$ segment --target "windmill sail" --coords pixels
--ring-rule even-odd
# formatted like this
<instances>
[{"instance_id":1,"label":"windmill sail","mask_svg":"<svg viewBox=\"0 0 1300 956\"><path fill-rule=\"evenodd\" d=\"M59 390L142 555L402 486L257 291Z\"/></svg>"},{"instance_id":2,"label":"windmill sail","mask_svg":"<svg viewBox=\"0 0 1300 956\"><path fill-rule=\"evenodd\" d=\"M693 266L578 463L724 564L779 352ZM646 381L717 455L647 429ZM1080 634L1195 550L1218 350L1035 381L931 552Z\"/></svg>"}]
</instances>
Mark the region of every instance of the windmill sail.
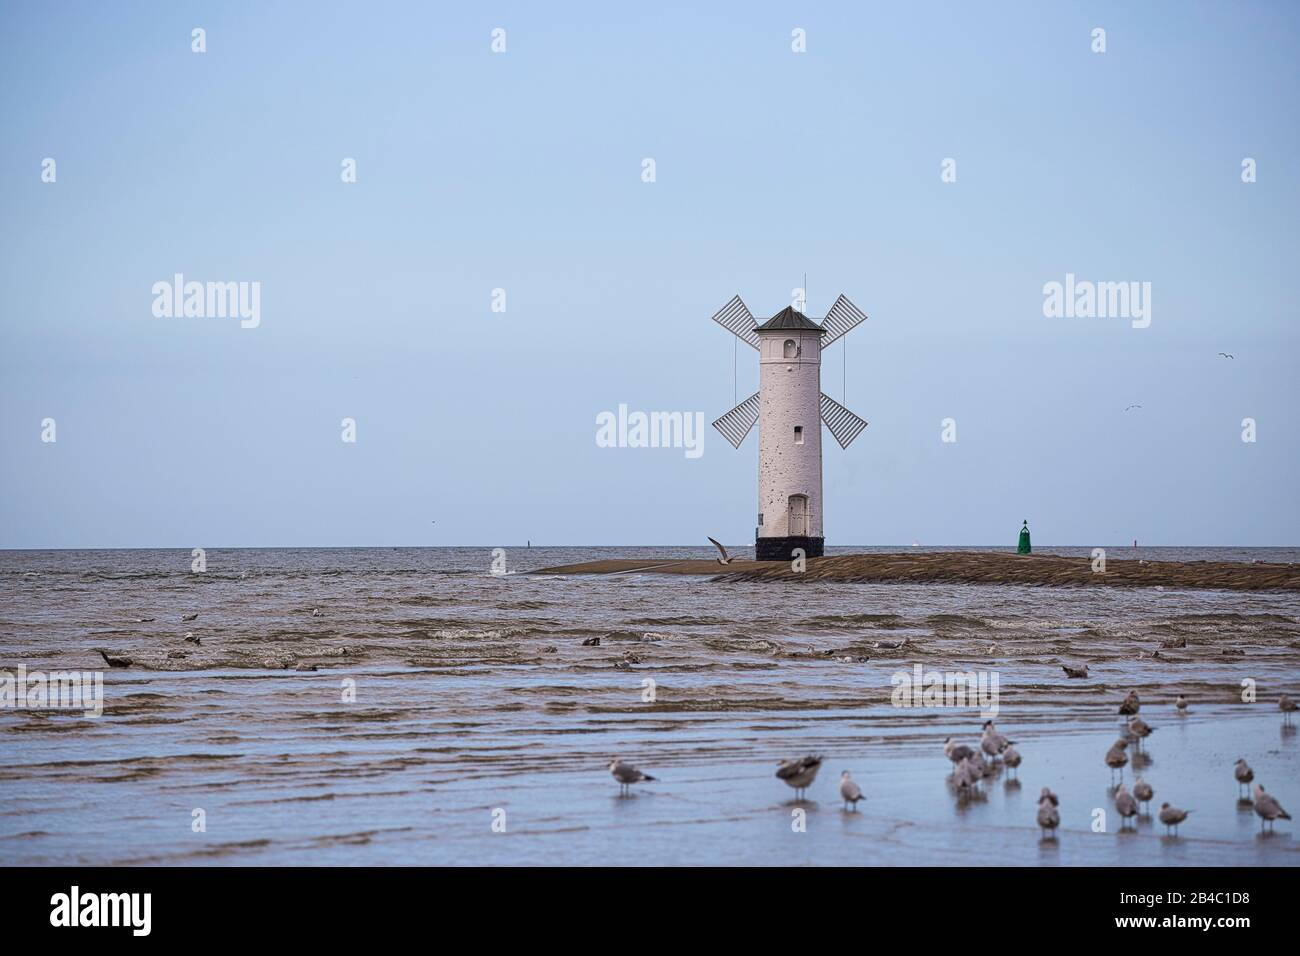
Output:
<instances>
[{"instance_id":1,"label":"windmill sail","mask_svg":"<svg viewBox=\"0 0 1300 956\"><path fill-rule=\"evenodd\" d=\"M846 449L868 424L846 408L822 393L820 397L820 411L821 419L841 446Z\"/></svg>"},{"instance_id":2,"label":"windmill sail","mask_svg":"<svg viewBox=\"0 0 1300 956\"><path fill-rule=\"evenodd\" d=\"M755 349L759 349L759 338L754 331L757 324L752 314L737 294L711 318Z\"/></svg>"},{"instance_id":3,"label":"windmill sail","mask_svg":"<svg viewBox=\"0 0 1300 956\"><path fill-rule=\"evenodd\" d=\"M756 393L711 424L736 448L739 447L759 417L759 393Z\"/></svg>"},{"instance_id":4,"label":"windmill sail","mask_svg":"<svg viewBox=\"0 0 1300 956\"><path fill-rule=\"evenodd\" d=\"M823 350L869 317L858 308L842 293L837 299L823 321L822 326L826 331L821 343Z\"/></svg>"}]
</instances>

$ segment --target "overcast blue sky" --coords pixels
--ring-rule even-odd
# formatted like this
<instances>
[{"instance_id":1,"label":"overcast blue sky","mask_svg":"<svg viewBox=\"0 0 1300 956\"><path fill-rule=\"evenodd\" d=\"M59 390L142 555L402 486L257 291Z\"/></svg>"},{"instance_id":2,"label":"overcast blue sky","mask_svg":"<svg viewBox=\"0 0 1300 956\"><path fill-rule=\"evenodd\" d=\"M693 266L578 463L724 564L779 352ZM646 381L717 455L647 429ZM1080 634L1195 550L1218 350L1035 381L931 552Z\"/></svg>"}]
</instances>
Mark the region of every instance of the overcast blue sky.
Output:
<instances>
[{"instance_id":1,"label":"overcast blue sky","mask_svg":"<svg viewBox=\"0 0 1300 956\"><path fill-rule=\"evenodd\" d=\"M842 291L871 316L847 338L847 405L872 424L846 452L825 437L827 544L1010 544L1026 516L1041 544L1300 544L1297 334L1300 197L1300 6L1293 3L699 4L347 4L0 4L0 547L596 544L753 543L757 435L735 451L711 428L697 460L678 450L597 448L595 416L616 406L720 415L757 387L756 354L743 345L734 386L732 338L708 317L736 292L763 318L784 307L807 272L810 314L821 316ZM233 319L155 318L151 286L179 272L193 280L261 282L261 326L245 330ZM1152 283L1152 321L1044 317L1042 287L1065 278ZM827 351L823 390L843 398L839 344ZM357 419L357 443L340 441L342 417ZM957 443L941 443L941 420L957 420ZM207 53L191 53L192 28L206 29ZM340 181L343 158L356 158L358 182ZM1256 159L1258 182L1240 181L1244 157ZM941 183L941 161L956 159L957 182ZM507 312L490 311L492 289L506 289ZM41 182L43 158L57 160L57 182ZM41 442L42 419L56 419L57 442ZM1257 442L1240 440L1244 417L1257 420ZM807 53L791 52L793 29L806 30ZM506 29L506 53L489 49L495 27ZM1106 29L1106 53L1092 52L1093 28ZM645 157L656 160L656 182L641 181Z\"/></svg>"}]
</instances>

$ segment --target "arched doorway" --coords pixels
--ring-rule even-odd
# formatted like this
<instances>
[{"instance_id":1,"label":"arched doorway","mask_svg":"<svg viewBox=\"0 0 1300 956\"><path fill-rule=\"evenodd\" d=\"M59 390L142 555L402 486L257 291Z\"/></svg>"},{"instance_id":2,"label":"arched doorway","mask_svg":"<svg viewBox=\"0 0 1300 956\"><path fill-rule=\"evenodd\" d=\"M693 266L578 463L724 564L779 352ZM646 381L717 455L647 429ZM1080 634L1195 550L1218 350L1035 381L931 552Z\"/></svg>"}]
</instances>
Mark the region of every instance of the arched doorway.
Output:
<instances>
[{"instance_id":1,"label":"arched doorway","mask_svg":"<svg viewBox=\"0 0 1300 956\"><path fill-rule=\"evenodd\" d=\"M808 536L808 496L800 494L788 496L788 536Z\"/></svg>"}]
</instances>

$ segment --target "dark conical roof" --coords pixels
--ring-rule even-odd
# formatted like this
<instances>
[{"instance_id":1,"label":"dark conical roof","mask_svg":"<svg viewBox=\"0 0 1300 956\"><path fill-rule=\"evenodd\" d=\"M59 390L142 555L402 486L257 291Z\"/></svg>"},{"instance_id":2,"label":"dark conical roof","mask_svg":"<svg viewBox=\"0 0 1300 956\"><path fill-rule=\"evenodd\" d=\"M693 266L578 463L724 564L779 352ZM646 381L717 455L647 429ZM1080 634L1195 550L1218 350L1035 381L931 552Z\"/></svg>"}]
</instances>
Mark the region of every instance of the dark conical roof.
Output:
<instances>
[{"instance_id":1,"label":"dark conical roof","mask_svg":"<svg viewBox=\"0 0 1300 956\"><path fill-rule=\"evenodd\" d=\"M755 332L791 330L814 330L820 332L826 332L824 328L793 308L788 306L779 312L766 322L756 327Z\"/></svg>"}]
</instances>

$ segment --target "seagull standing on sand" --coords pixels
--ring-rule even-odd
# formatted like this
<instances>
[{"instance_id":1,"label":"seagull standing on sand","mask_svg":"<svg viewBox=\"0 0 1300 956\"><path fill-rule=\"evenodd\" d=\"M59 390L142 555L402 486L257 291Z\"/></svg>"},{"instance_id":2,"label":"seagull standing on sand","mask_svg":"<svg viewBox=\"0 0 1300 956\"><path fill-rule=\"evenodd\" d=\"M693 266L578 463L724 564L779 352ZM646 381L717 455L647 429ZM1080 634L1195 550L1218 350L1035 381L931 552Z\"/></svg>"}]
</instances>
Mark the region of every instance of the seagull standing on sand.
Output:
<instances>
[{"instance_id":1,"label":"seagull standing on sand","mask_svg":"<svg viewBox=\"0 0 1300 956\"><path fill-rule=\"evenodd\" d=\"M620 794L627 795L630 791L630 786L634 783L646 781L655 781L655 778L642 772L634 766L624 761L620 758L615 758L609 766L610 774L620 783Z\"/></svg>"},{"instance_id":2,"label":"seagull standing on sand","mask_svg":"<svg viewBox=\"0 0 1300 956\"><path fill-rule=\"evenodd\" d=\"M804 799L804 791L814 781L822 762L822 756L808 756L795 760L781 760L775 775L796 791L796 800Z\"/></svg>"},{"instance_id":3,"label":"seagull standing on sand","mask_svg":"<svg viewBox=\"0 0 1300 956\"><path fill-rule=\"evenodd\" d=\"M1140 709L1140 702L1136 691L1131 690L1122 702L1119 708L1118 713L1122 716L1129 717L1137 714Z\"/></svg>"},{"instance_id":4,"label":"seagull standing on sand","mask_svg":"<svg viewBox=\"0 0 1300 956\"><path fill-rule=\"evenodd\" d=\"M1088 678L1088 666L1085 662L1083 665L1075 667L1069 665L1061 664L1062 668L1068 678Z\"/></svg>"},{"instance_id":5,"label":"seagull standing on sand","mask_svg":"<svg viewBox=\"0 0 1300 956\"><path fill-rule=\"evenodd\" d=\"M1175 706L1180 715L1185 714L1188 708L1188 704L1184 696L1180 695L1176 698Z\"/></svg>"},{"instance_id":6,"label":"seagull standing on sand","mask_svg":"<svg viewBox=\"0 0 1300 956\"><path fill-rule=\"evenodd\" d=\"M1015 771L1020 765L1022 761L1022 757L1013 744L1009 744L1002 752L1002 757L1004 765L1010 771ZM1009 776L1016 776L1016 774L1009 774Z\"/></svg>"},{"instance_id":7,"label":"seagull standing on sand","mask_svg":"<svg viewBox=\"0 0 1300 956\"><path fill-rule=\"evenodd\" d=\"M1137 749L1141 750L1143 740L1153 732L1153 728L1140 718L1141 717L1131 717L1128 723L1128 731L1137 742Z\"/></svg>"},{"instance_id":8,"label":"seagull standing on sand","mask_svg":"<svg viewBox=\"0 0 1300 956\"><path fill-rule=\"evenodd\" d=\"M1255 788L1255 812L1261 819L1261 832L1264 832L1265 822L1271 832L1275 820L1279 818L1288 820L1292 819L1288 812L1283 809L1275 797L1265 792L1261 784L1257 784Z\"/></svg>"},{"instance_id":9,"label":"seagull standing on sand","mask_svg":"<svg viewBox=\"0 0 1300 956\"><path fill-rule=\"evenodd\" d=\"M944 753L954 765L959 764L962 760L975 756L975 750L963 744L958 744L950 737L945 739L944 746Z\"/></svg>"},{"instance_id":10,"label":"seagull standing on sand","mask_svg":"<svg viewBox=\"0 0 1300 956\"><path fill-rule=\"evenodd\" d=\"M969 759L963 759L955 768L952 775L952 781L960 796L965 795L971 790L977 787L978 781L971 763Z\"/></svg>"},{"instance_id":11,"label":"seagull standing on sand","mask_svg":"<svg viewBox=\"0 0 1300 956\"><path fill-rule=\"evenodd\" d=\"M1115 777L1115 771L1119 770L1119 776L1121 783L1123 778L1123 767L1127 764L1129 759L1126 752L1127 741L1120 739L1115 742L1107 752L1105 756L1105 762L1112 771L1112 783Z\"/></svg>"},{"instance_id":12,"label":"seagull standing on sand","mask_svg":"<svg viewBox=\"0 0 1300 956\"><path fill-rule=\"evenodd\" d=\"M998 758L1013 742L995 729L993 720L985 721L981 744L981 749L992 758Z\"/></svg>"},{"instance_id":13,"label":"seagull standing on sand","mask_svg":"<svg viewBox=\"0 0 1300 956\"><path fill-rule=\"evenodd\" d=\"M708 539L719 551L722 556L715 560L719 563L725 566L735 559L729 555L723 545L715 539L708 537Z\"/></svg>"},{"instance_id":14,"label":"seagull standing on sand","mask_svg":"<svg viewBox=\"0 0 1300 956\"><path fill-rule=\"evenodd\" d=\"M1244 758L1239 758L1234 767L1234 775L1239 785L1239 797L1249 799L1250 790L1248 785L1254 780L1254 773ZM1246 788L1243 794L1241 790L1242 786Z\"/></svg>"},{"instance_id":15,"label":"seagull standing on sand","mask_svg":"<svg viewBox=\"0 0 1300 956\"><path fill-rule=\"evenodd\" d=\"M1149 805L1154 793L1153 788L1139 776L1136 781L1133 790L1133 795L1139 802L1147 804L1147 810L1149 814Z\"/></svg>"},{"instance_id":16,"label":"seagull standing on sand","mask_svg":"<svg viewBox=\"0 0 1300 956\"><path fill-rule=\"evenodd\" d=\"M1166 825L1166 832L1168 836L1172 827L1174 837L1177 837L1177 826L1185 820L1192 811L1179 809L1166 802L1163 803L1159 812L1159 821Z\"/></svg>"},{"instance_id":17,"label":"seagull standing on sand","mask_svg":"<svg viewBox=\"0 0 1300 956\"><path fill-rule=\"evenodd\" d=\"M1137 816L1138 810L1138 802L1122 783L1115 794L1115 806L1121 817L1121 830L1125 827L1128 820Z\"/></svg>"},{"instance_id":18,"label":"seagull standing on sand","mask_svg":"<svg viewBox=\"0 0 1300 956\"><path fill-rule=\"evenodd\" d=\"M1040 828L1040 838L1045 839L1049 838L1055 839L1054 831L1059 826L1060 818L1058 807L1059 801L1046 786L1042 789L1037 811L1037 822Z\"/></svg>"},{"instance_id":19,"label":"seagull standing on sand","mask_svg":"<svg viewBox=\"0 0 1300 956\"><path fill-rule=\"evenodd\" d=\"M1147 804L1147 811L1149 814L1149 804L1154 794L1153 788L1139 776L1136 781L1133 790L1133 795L1139 802Z\"/></svg>"},{"instance_id":20,"label":"seagull standing on sand","mask_svg":"<svg viewBox=\"0 0 1300 956\"><path fill-rule=\"evenodd\" d=\"M1284 718L1284 725L1291 725L1291 716L1297 709L1297 704L1287 695L1283 694L1279 700L1279 709L1283 712Z\"/></svg>"},{"instance_id":21,"label":"seagull standing on sand","mask_svg":"<svg viewBox=\"0 0 1300 956\"><path fill-rule=\"evenodd\" d=\"M848 809L851 803L853 808L856 812L856 805L863 795L861 789L858 784L851 779L850 772L846 770L842 772L840 786L840 794L844 802L844 808Z\"/></svg>"}]
</instances>

